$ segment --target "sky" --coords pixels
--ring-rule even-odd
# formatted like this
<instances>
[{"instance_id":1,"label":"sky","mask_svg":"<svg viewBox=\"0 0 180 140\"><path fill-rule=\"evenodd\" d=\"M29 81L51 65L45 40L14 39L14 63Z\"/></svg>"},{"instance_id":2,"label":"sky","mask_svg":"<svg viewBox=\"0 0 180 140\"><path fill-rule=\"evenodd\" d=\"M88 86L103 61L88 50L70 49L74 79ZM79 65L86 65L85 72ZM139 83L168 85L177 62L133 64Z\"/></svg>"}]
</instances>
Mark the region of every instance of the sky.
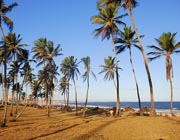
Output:
<instances>
[{"instance_id":1,"label":"sky","mask_svg":"<svg viewBox=\"0 0 180 140\"><path fill-rule=\"evenodd\" d=\"M45 37L49 40L53 41L56 47L59 43L61 46L63 55L55 59L58 66L65 57L69 56L73 56L79 60L83 57L90 56L91 60L91 68L97 77L97 81L92 78L90 80L89 101L116 101L116 95L114 86L112 81L104 81L103 74L98 74L102 69L98 66L104 63L104 57L113 56L113 53L111 44L111 40L106 40L102 41L101 38L95 39L92 33L92 31L100 26L92 24L90 20L93 15L98 15L97 4L97 0L73 0L69 1L65 0L3 0L8 5L14 2L18 2L18 7L14 8L8 15L14 22L14 28L13 32L20 34L23 39L22 42L28 44L28 49L31 50L34 45L34 41L38 40L41 37ZM176 38L176 42L180 42L180 22L179 18L180 10L179 6L180 2L179 0L144 0L139 2L138 6L133 10L136 25L140 34L146 36L141 40L146 53L150 51L147 47L149 45L157 45L154 39L159 38L162 33L167 32L177 33ZM170 101L170 90L169 83L166 79L165 70L165 58L163 57L155 61L149 63L149 67L153 83L154 91L154 101ZM123 69L120 73L120 101L137 101L136 89L132 71L129 61L129 54L127 51L122 54L118 55L119 62L119 66ZM150 99L149 88L145 69L142 56L140 52L133 47L132 52L134 65L140 90L141 101L149 101ZM171 56L173 60L174 76L173 82L174 94L174 101L180 101L180 75L178 72L180 69L180 64L178 61L180 56L176 55ZM86 85L83 81L80 75L77 81L78 101L85 101ZM131 26L130 16L126 16L121 20L129 26ZM63 100L63 96L59 93L55 91L54 100ZM74 100L74 87L72 86L70 90L70 100ZM79 69L82 75L84 72L84 68L83 64L79 64ZM119 14L123 14L128 12L121 8ZM6 35L8 32L7 27L3 26ZM35 72L37 72L39 68L35 67ZM124 29L121 25L120 30ZM34 55L31 52L31 57ZM59 78L62 76L62 73Z\"/></svg>"}]
</instances>

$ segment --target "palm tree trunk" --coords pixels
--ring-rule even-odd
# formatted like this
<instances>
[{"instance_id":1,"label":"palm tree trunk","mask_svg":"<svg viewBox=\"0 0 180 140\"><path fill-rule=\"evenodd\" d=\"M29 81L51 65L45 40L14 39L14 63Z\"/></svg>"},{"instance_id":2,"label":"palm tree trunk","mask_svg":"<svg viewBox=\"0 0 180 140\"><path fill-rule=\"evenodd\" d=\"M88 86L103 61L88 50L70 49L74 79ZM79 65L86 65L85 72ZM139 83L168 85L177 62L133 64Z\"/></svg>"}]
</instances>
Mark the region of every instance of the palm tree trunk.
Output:
<instances>
[{"instance_id":1,"label":"palm tree trunk","mask_svg":"<svg viewBox=\"0 0 180 140\"><path fill-rule=\"evenodd\" d=\"M46 103L47 111L46 109L47 113L48 118L49 116L49 98L48 93L49 93L47 85L46 86Z\"/></svg>"},{"instance_id":2,"label":"palm tree trunk","mask_svg":"<svg viewBox=\"0 0 180 140\"><path fill-rule=\"evenodd\" d=\"M5 37L3 29L1 25L0 24L0 28L2 35L4 41L5 41Z\"/></svg>"},{"instance_id":3,"label":"palm tree trunk","mask_svg":"<svg viewBox=\"0 0 180 140\"><path fill-rule=\"evenodd\" d=\"M76 109L75 107L76 111L76 115L78 115L77 100L77 92L75 80L73 79L74 86L75 90L75 99Z\"/></svg>"},{"instance_id":4,"label":"palm tree trunk","mask_svg":"<svg viewBox=\"0 0 180 140\"><path fill-rule=\"evenodd\" d=\"M2 74L2 80L1 86L2 84L1 88L2 92L2 105L4 105L5 99L5 94L4 83L4 79ZM2 72L3 74L3 64L2 66Z\"/></svg>"},{"instance_id":5,"label":"palm tree trunk","mask_svg":"<svg viewBox=\"0 0 180 140\"><path fill-rule=\"evenodd\" d=\"M10 112L10 116L13 116L13 110L14 98L14 88L12 91L12 99ZM14 86L14 79L13 81L13 88Z\"/></svg>"},{"instance_id":6,"label":"palm tree trunk","mask_svg":"<svg viewBox=\"0 0 180 140\"><path fill-rule=\"evenodd\" d=\"M3 84L5 80L2 80L2 85L3 85L5 86L2 86L2 90L3 98L2 104L4 104L6 96L5 98L6 94L5 87L6 86ZM5 44L5 37L3 29L0 23L0 28L2 35L2 37ZM3 77L2 76L2 78L3 78ZM4 77L4 79L5 79L5 78Z\"/></svg>"},{"instance_id":7,"label":"palm tree trunk","mask_svg":"<svg viewBox=\"0 0 180 140\"><path fill-rule=\"evenodd\" d=\"M129 48L130 60L131 65L133 73L136 86L137 94L138 98L139 110L141 114L141 103L139 91L139 88L137 80L135 71L134 66L132 61L132 57L131 48Z\"/></svg>"},{"instance_id":8,"label":"palm tree trunk","mask_svg":"<svg viewBox=\"0 0 180 140\"><path fill-rule=\"evenodd\" d=\"M169 93L171 93L170 102L170 114L173 115L172 108L173 110L173 87L171 75L169 81L170 79L170 88L171 92Z\"/></svg>"},{"instance_id":9,"label":"palm tree trunk","mask_svg":"<svg viewBox=\"0 0 180 140\"><path fill-rule=\"evenodd\" d=\"M28 104L26 102L26 104L23 108L21 112L14 118L10 121L13 122L17 121L17 120L22 114L25 110Z\"/></svg>"},{"instance_id":10,"label":"palm tree trunk","mask_svg":"<svg viewBox=\"0 0 180 140\"><path fill-rule=\"evenodd\" d=\"M67 108L69 105L69 82L68 80L68 85L67 98Z\"/></svg>"},{"instance_id":11,"label":"palm tree trunk","mask_svg":"<svg viewBox=\"0 0 180 140\"><path fill-rule=\"evenodd\" d=\"M18 112L18 91L16 94L16 107L15 114L19 113Z\"/></svg>"},{"instance_id":12,"label":"palm tree trunk","mask_svg":"<svg viewBox=\"0 0 180 140\"><path fill-rule=\"evenodd\" d=\"M156 113L155 110L154 98L153 91L153 86L150 73L148 65L147 60L142 44L140 37L135 24L134 18L132 13L132 9L130 9L132 8L128 9L130 14L130 16L134 30L138 39L140 50L141 48L142 57L143 55L144 63L145 67L148 78L149 85L150 91L150 95L151 107L150 114L151 116L155 116Z\"/></svg>"},{"instance_id":13,"label":"palm tree trunk","mask_svg":"<svg viewBox=\"0 0 180 140\"><path fill-rule=\"evenodd\" d=\"M116 63L116 69L115 74L116 72L116 79L117 81L116 86L117 84L116 89L117 96L116 107L116 111L115 116L120 116L121 114L120 107L120 103L119 88L119 78L118 67L119 69L118 64L118 60L117 56L116 51L114 40L114 36L112 33L112 46L114 51L114 55Z\"/></svg>"},{"instance_id":14,"label":"palm tree trunk","mask_svg":"<svg viewBox=\"0 0 180 140\"><path fill-rule=\"evenodd\" d=\"M64 94L64 105L66 106L67 105L66 100L66 91Z\"/></svg>"},{"instance_id":15,"label":"palm tree trunk","mask_svg":"<svg viewBox=\"0 0 180 140\"><path fill-rule=\"evenodd\" d=\"M6 77L7 65L6 61L5 59L4 66L4 79L5 93L5 102L4 111L3 118L2 122L1 127L6 127L6 123L7 109L7 102L8 98L7 100L8 96L8 90L6 78L8 77Z\"/></svg>"},{"instance_id":16,"label":"palm tree trunk","mask_svg":"<svg viewBox=\"0 0 180 140\"><path fill-rule=\"evenodd\" d=\"M88 96L89 88L89 77L88 75L87 81L87 85L86 98L85 104L83 112L83 117L85 117L86 113L85 115L86 111L86 108L88 100Z\"/></svg>"},{"instance_id":17,"label":"palm tree trunk","mask_svg":"<svg viewBox=\"0 0 180 140\"><path fill-rule=\"evenodd\" d=\"M2 97L3 95L2 100L2 106L4 104L5 100L5 92L4 85L4 81L3 79L2 86Z\"/></svg>"}]
</instances>

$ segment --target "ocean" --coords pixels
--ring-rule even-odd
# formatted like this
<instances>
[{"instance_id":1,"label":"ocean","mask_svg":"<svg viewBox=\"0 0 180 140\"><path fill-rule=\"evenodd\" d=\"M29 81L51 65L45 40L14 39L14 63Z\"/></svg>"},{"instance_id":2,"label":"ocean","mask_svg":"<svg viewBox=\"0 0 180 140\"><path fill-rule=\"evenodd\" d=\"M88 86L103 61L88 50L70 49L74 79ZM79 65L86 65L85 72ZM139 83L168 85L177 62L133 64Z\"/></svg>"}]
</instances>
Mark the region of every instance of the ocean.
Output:
<instances>
[{"instance_id":1,"label":"ocean","mask_svg":"<svg viewBox=\"0 0 180 140\"><path fill-rule=\"evenodd\" d=\"M157 113L169 113L170 107L170 102L155 102L155 108ZM116 106L116 103L114 102L88 102L88 105L86 106L90 107L94 107L107 108L111 108ZM130 107L134 108L136 111L138 108L138 102L121 102L121 108ZM180 114L180 102L176 102L178 101L174 102L173 103L173 113L175 114L179 113L177 114ZM143 107L147 107L150 108L150 102L141 102L141 106ZM84 106L84 102L80 102L79 101L78 106ZM69 104L73 106L76 104L72 102Z\"/></svg>"}]
</instances>

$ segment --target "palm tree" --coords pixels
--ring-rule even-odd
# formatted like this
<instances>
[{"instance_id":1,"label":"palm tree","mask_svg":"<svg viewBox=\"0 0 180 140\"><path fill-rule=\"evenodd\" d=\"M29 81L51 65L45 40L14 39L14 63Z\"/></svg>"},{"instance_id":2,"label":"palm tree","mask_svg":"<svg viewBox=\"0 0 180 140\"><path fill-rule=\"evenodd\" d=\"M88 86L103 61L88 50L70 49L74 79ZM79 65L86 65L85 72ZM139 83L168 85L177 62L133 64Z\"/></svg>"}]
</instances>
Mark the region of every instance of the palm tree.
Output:
<instances>
[{"instance_id":1,"label":"palm tree","mask_svg":"<svg viewBox=\"0 0 180 140\"><path fill-rule=\"evenodd\" d=\"M83 112L83 117L85 117L87 103L88 101L89 86L90 74L92 74L92 75L96 80L96 77L93 71L91 71L90 62L90 57L88 56L81 59L82 63L83 62L85 69L85 71L83 75L82 76L84 82L87 81L87 88L86 95L86 99Z\"/></svg>"},{"instance_id":2,"label":"palm tree","mask_svg":"<svg viewBox=\"0 0 180 140\"><path fill-rule=\"evenodd\" d=\"M60 47L60 43L55 49L54 44L52 41L47 41L47 39L45 38L41 38L34 42L35 47L32 48L32 52L36 52L35 53L33 57L34 58L40 62L36 65L39 66L42 64L44 64L44 66L43 70L39 71L39 76L41 80L41 81L45 87L46 91L46 98L47 112L48 116L50 115L49 111L48 98L50 92L50 105L51 103L51 98L53 94L52 94L54 89L54 85L53 80L54 82L55 75L57 75L57 70L58 68L55 63L54 58L55 57L63 54L59 53L63 50ZM50 87L48 89L48 85L52 86L51 87L51 90ZM50 77L47 77L48 76Z\"/></svg>"},{"instance_id":3,"label":"palm tree","mask_svg":"<svg viewBox=\"0 0 180 140\"><path fill-rule=\"evenodd\" d=\"M43 79L35 80L35 78L32 82L32 86L31 84L32 89L32 93L31 97L33 97L36 101L36 99L38 96L38 92L40 92L41 86L40 87L41 82L38 80L42 80ZM38 76L40 76L39 74ZM40 72L39 73L40 75Z\"/></svg>"},{"instance_id":4,"label":"palm tree","mask_svg":"<svg viewBox=\"0 0 180 140\"><path fill-rule=\"evenodd\" d=\"M133 27L136 35L138 39L139 45L143 58L146 71L148 79L150 92L151 108L150 115L153 116L156 114L155 110L154 99L153 86L150 73L147 61L146 55L144 51L144 50L140 37L139 33L138 33L134 19L133 12L133 7L134 9L137 5L137 1L135 0L110 0L111 4L112 3L114 2L116 5L121 3L122 2L123 2L122 6L129 11L129 13ZM101 0L98 5L101 6L106 5L104 4L108 4L106 3L110 1L108 0Z\"/></svg>"},{"instance_id":5,"label":"palm tree","mask_svg":"<svg viewBox=\"0 0 180 140\"><path fill-rule=\"evenodd\" d=\"M69 107L68 106L69 100L69 83L66 76L63 76L60 80L59 89L62 95L64 95L64 100L65 106ZM66 97L67 95L67 99L66 101Z\"/></svg>"},{"instance_id":6,"label":"palm tree","mask_svg":"<svg viewBox=\"0 0 180 140\"><path fill-rule=\"evenodd\" d=\"M12 4L11 4L8 6L7 7L4 3L4 0L0 0L0 29L2 33L3 39L4 41L5 37L4 32L3 33L2 23L5 23L5 26L6 24L11 32L13 29L13 25L14 25L12 20L8 17L5 15L9 12L12 11L14 7L18 6L18 4L16 2Z\"/></svg>"},{"instance_id":7,"label":"palm tree","mask_svg":"<svg viewBox=\"0 0 180 140\"><path fill-rule=\"evenodd\" d=\"M10 116L13 116L13 111L14 97L14 92L16 88L15 87L15 81L17 83L18 74L20 67L20 63L19 65L18 61L13 61L13 62L10 66L9 74L11 82L12 82L12 96L11 94L12 98L11 96L12 99L10 112ZM16 106L18 102L18 91L16 94ZM17 115L17 109L16 107L16 112L15 112Z\"/></svg>"},{"instance_id":8,"label":"palm tree","mask_svg":"<svg viewBox=\"0 0 180 140\"><path fill-rule=\"evenodd\" d=\"M127 15L116 16L120 7L120 5L115 5L117 6L110 6L102 7L98 7L99 13L99 15L95 16L94 15L91 19L92 23L100 25L102 25L102 26L94 31L94 36L97 37L101 35L103 41L106 37L109 40L111 36L112 40L112 45L115 59L116 65L116 71L117 94L116 111L116 116L120 115L120 106L119 89L119 79L118 74L119 76L118 69L118 60L116 52L115 43L114 45L114 40L116 35L119 31L117 24L118 25L125 25L125 23L119 20L123 17Z\"/></svg>"},{"instance_id":9,"label":"palm tree","mask_svg":"<svg viewBox=\"0 0 180 140\"><path fill-rule=\"evenodd\" d=\"M129 11L130 16L133 27L136 35L138 39L139 45L144 61L144 63L148 79L149 84L150 94L151 106L150 115L153 116L156 114L155 109L154 99L153 86L150 73L147 61L147 58L144 50L143 47L140 37L140 36L136 27L136 25L134 20L133 11L133 7L134 9L137 5L137 1L135 0L123 0L124 4L123 3L123 7Z\"/></svg>"},{"instance_id":10,"label":"palm tree","mask_svg":"<svg viewBox=\"0 0 180 140\"><path fill-rule=\"evenodd\" d=\"M99 74L104 73L105 73L104 80L110 80L108 81L113 80L113 82L116 89L117 87L114 77L115 77L116 66L115 62L115 58L113 58L110 56L108 56L108 57L104 59L104 65L100 65L100 67L102 67L101 73L100 71Z\"/></svg>"},{"instance_id":11,"label":"palm tree","mask_svg":"<svg viewBox=\"0 0 180 140\"><path fill-rule=\"evenodd\" d=\"M120 31L120 35L117 39L116 37L115 43L119 43L121 45L117 46L116 45L117 53L118 54L124 51L126 48L129 49L129 53L131 66L135 82L137 93L138 101L139 105L139 109L141 112L141 103L139 91L139 88L137 80L135 71L132 59L132 52L131 47L133 46L139 49L140 49L138 45L137 44L138 41L136 37L135 39L135 33L136 32L132 31L131 27L124 27L124 32ZM141 37L143 37L142 35Z\"/></svg>"},{"instance_id":12,"label":"palm tree","mask_svg":"<svg viewBox=\"0 0 180 140\"><path fill-rule=\"evenodd\" d=\"M173 34L169 32L165 33L164 33L157 39L155 39L159 46L160 47L153 45L148 47L154 50L153 52L150 52L146 55L151 55L154 57L150 57L149 60L151 60L151 61L156 59L162 56L165 56L166 60L166 79L170 81L170 91L171 89L170 96L171 94L170 103L170 113L173 114L172 110L173 106L173 87L172 83L173 73L173 65L171 55L174 53L180 53L180 42L179 42L175 44L175 37L176 33L173 33Z\"/></svg>"},{"instance_id":13,"label":"palm tree","mask_svg":"<svg viewBox=\"0 0 180 140\"><path fill-rule=\"evenodd\" d=\"M68 81L71 80L72 80L74 85L75 91L75 95L76 111L76 115L78 114L77 107L77 92L75 78L77 79L78 77L79 74L80 76L80 70L79 72L78 66L80 62L77 62L77 59L74 59L74 56L71 56L67 57L63 60L61 64L60 63L61 68L60 70L64 75L65 76L67 77Z\"/></svg>"}]
</instances>

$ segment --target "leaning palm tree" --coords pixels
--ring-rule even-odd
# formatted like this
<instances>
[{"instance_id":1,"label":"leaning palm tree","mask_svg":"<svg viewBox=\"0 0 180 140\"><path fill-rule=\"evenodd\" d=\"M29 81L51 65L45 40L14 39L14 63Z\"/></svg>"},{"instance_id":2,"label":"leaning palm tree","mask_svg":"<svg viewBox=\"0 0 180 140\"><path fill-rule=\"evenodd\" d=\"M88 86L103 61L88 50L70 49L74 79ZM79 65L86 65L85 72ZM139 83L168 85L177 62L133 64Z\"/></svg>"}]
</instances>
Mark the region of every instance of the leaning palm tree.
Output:
<instances>
[{"instance_id":1,"label":"leaning palm tree","mask_svg":"<svg viewBox=\"0 0 180 140\"><path fill-rule=\"evenodd\" d=\"M0 29L2 33L3 41L5 38L5 37L2 26L2 23L5 23L5 26L6 24L11 32L13 29L13 22L10 18L6 16L7 13L13 10L14 7L18 6L18 4L16 2L12 4L11 4L8 6L7 7L4 3L4 0L0 0Z\"/></svg>"},{"instance_id":2,"label":"leaning palm tree","mask_svg":"<svg viewBox=\"0 0 180 140\"><path fill-rule=\"evenodd\" d=\"M148 59L152 61L162 56L165 56L166 60L166 79L170 81L170 91L171 89L170 96L171 94L170 103L170 113L173 114L172 110L173 106L173 87L172 83L173 73L173 67L171 55L174 53L180 53L180 42L179 42L175 44L175 37L176 33L173 33L173 34L169 32L166 33L164 33L157 39L155 39L159 46L160 47L156 46L153 45L148 47L154 50L153 52L150 52L146 55L151 55L153 56Z\"/></svg>"},{"instance_id":3,"label":"leaning palm tree","mask_svg":"<svg viewBox=\"0 0 180 140\"><path fill-rule=\"evenodd\" d=\"M124 27L124 32L120 31L120 35L117 39L116 37L115 43L117 44L121 44L118 46L116 46L117 52L117 54L124 52L125 49L127 48L129 51L130 61L133 74L135 82L137 94L139 106L139 110L141 111L141 103L139 91L139 88L137 80L135 71L132 58L132 46L133 46L139 49L139 46L137 44L138 41L136 37L135 39L135 33L136 32L132 31L131 27ZM142 35L141 37L143 37Z\"/></svg>"},{"instance_id":4,"label":"leaning palm tree","mask_svg":"<svg viewBox=\"0 0 180 140\"><path fill-rule=\"evenodd\" d=\"M82 63L83 62L85 69L85 71L83 75L82 76L84 82L87 81L87 88L86 95L86 99L83 112L83 117L85 117L87 103L88 101L89 86L90 74L92 74L92 75L96 80L96 77L93 71L91 71L90 62L90 57L88 56L81 59Z\"/></svg>"},{"instance_id":5,"label":"leaning palm tree","mask_svg":"<svg viewBox=\"0 0 180 140\"><path fill-rule=\"evenodd\" d=\"M112 45L115 59L116 65L116 72L115 70L116 75L116 79L117 89L116 94L117 94L116 111L116 116L120 115L120 106L119 89L119 81L118 64L118 60L116 52L115 43L114 45L114 40L116 35L119 31L118 25L125 25L125 23L120 20L123 17L127 15L125 14L126 15L117 16L120 5L115 5L117 6L110 6L102 7L98 7L99 13L99 15L95 16L94 15L91 19L92 23L97 24L102 26L94 31L94 36L97 37L101 35L102 39L102 40L107 39L109 40L111 37L112 41Z\"/></svg>"},{"instance_id":6,"label":"leaning palm tree","mask_svg":"<svg viewBox=\"0 0 180 140\"><path fill-rule=\"evenodd\" d=\"M135 0L123 0L124 4L123 3L123 7L129 11L130 16L133 27L136 35L138 39L139 45L144 61L144 63L148 79L149 84L150 94L151 106L150 115L153 116L156 114L155 109L154 99L153 86L151 78L150 71L149 69L146 55L141 41L140 36L136 27L136 25L134 20L133 11L133 7L134 9L137 5L137 1Z\"/></svg>"},{"instance_id":7,"label":"leaning palm tree","mask_svg":"<svg viewBox=\"0 0 180 140\"><path fill-rule=\"evenodd\" d=\"M75 77L77 80L78 76L79 74L80 76L80 72L78 68L80 62L77 62L77 59L74 59L74 56L71 56L67 57L63 60L61 64L60 63L61 68L60 70L64 75L65 76L67 77L68 81L71 80L72 80L74 85L75 91L75 97L76 111L76 115L78 114L77 105L77 93L76 82Z\"/></svg>"}]
</instances>

